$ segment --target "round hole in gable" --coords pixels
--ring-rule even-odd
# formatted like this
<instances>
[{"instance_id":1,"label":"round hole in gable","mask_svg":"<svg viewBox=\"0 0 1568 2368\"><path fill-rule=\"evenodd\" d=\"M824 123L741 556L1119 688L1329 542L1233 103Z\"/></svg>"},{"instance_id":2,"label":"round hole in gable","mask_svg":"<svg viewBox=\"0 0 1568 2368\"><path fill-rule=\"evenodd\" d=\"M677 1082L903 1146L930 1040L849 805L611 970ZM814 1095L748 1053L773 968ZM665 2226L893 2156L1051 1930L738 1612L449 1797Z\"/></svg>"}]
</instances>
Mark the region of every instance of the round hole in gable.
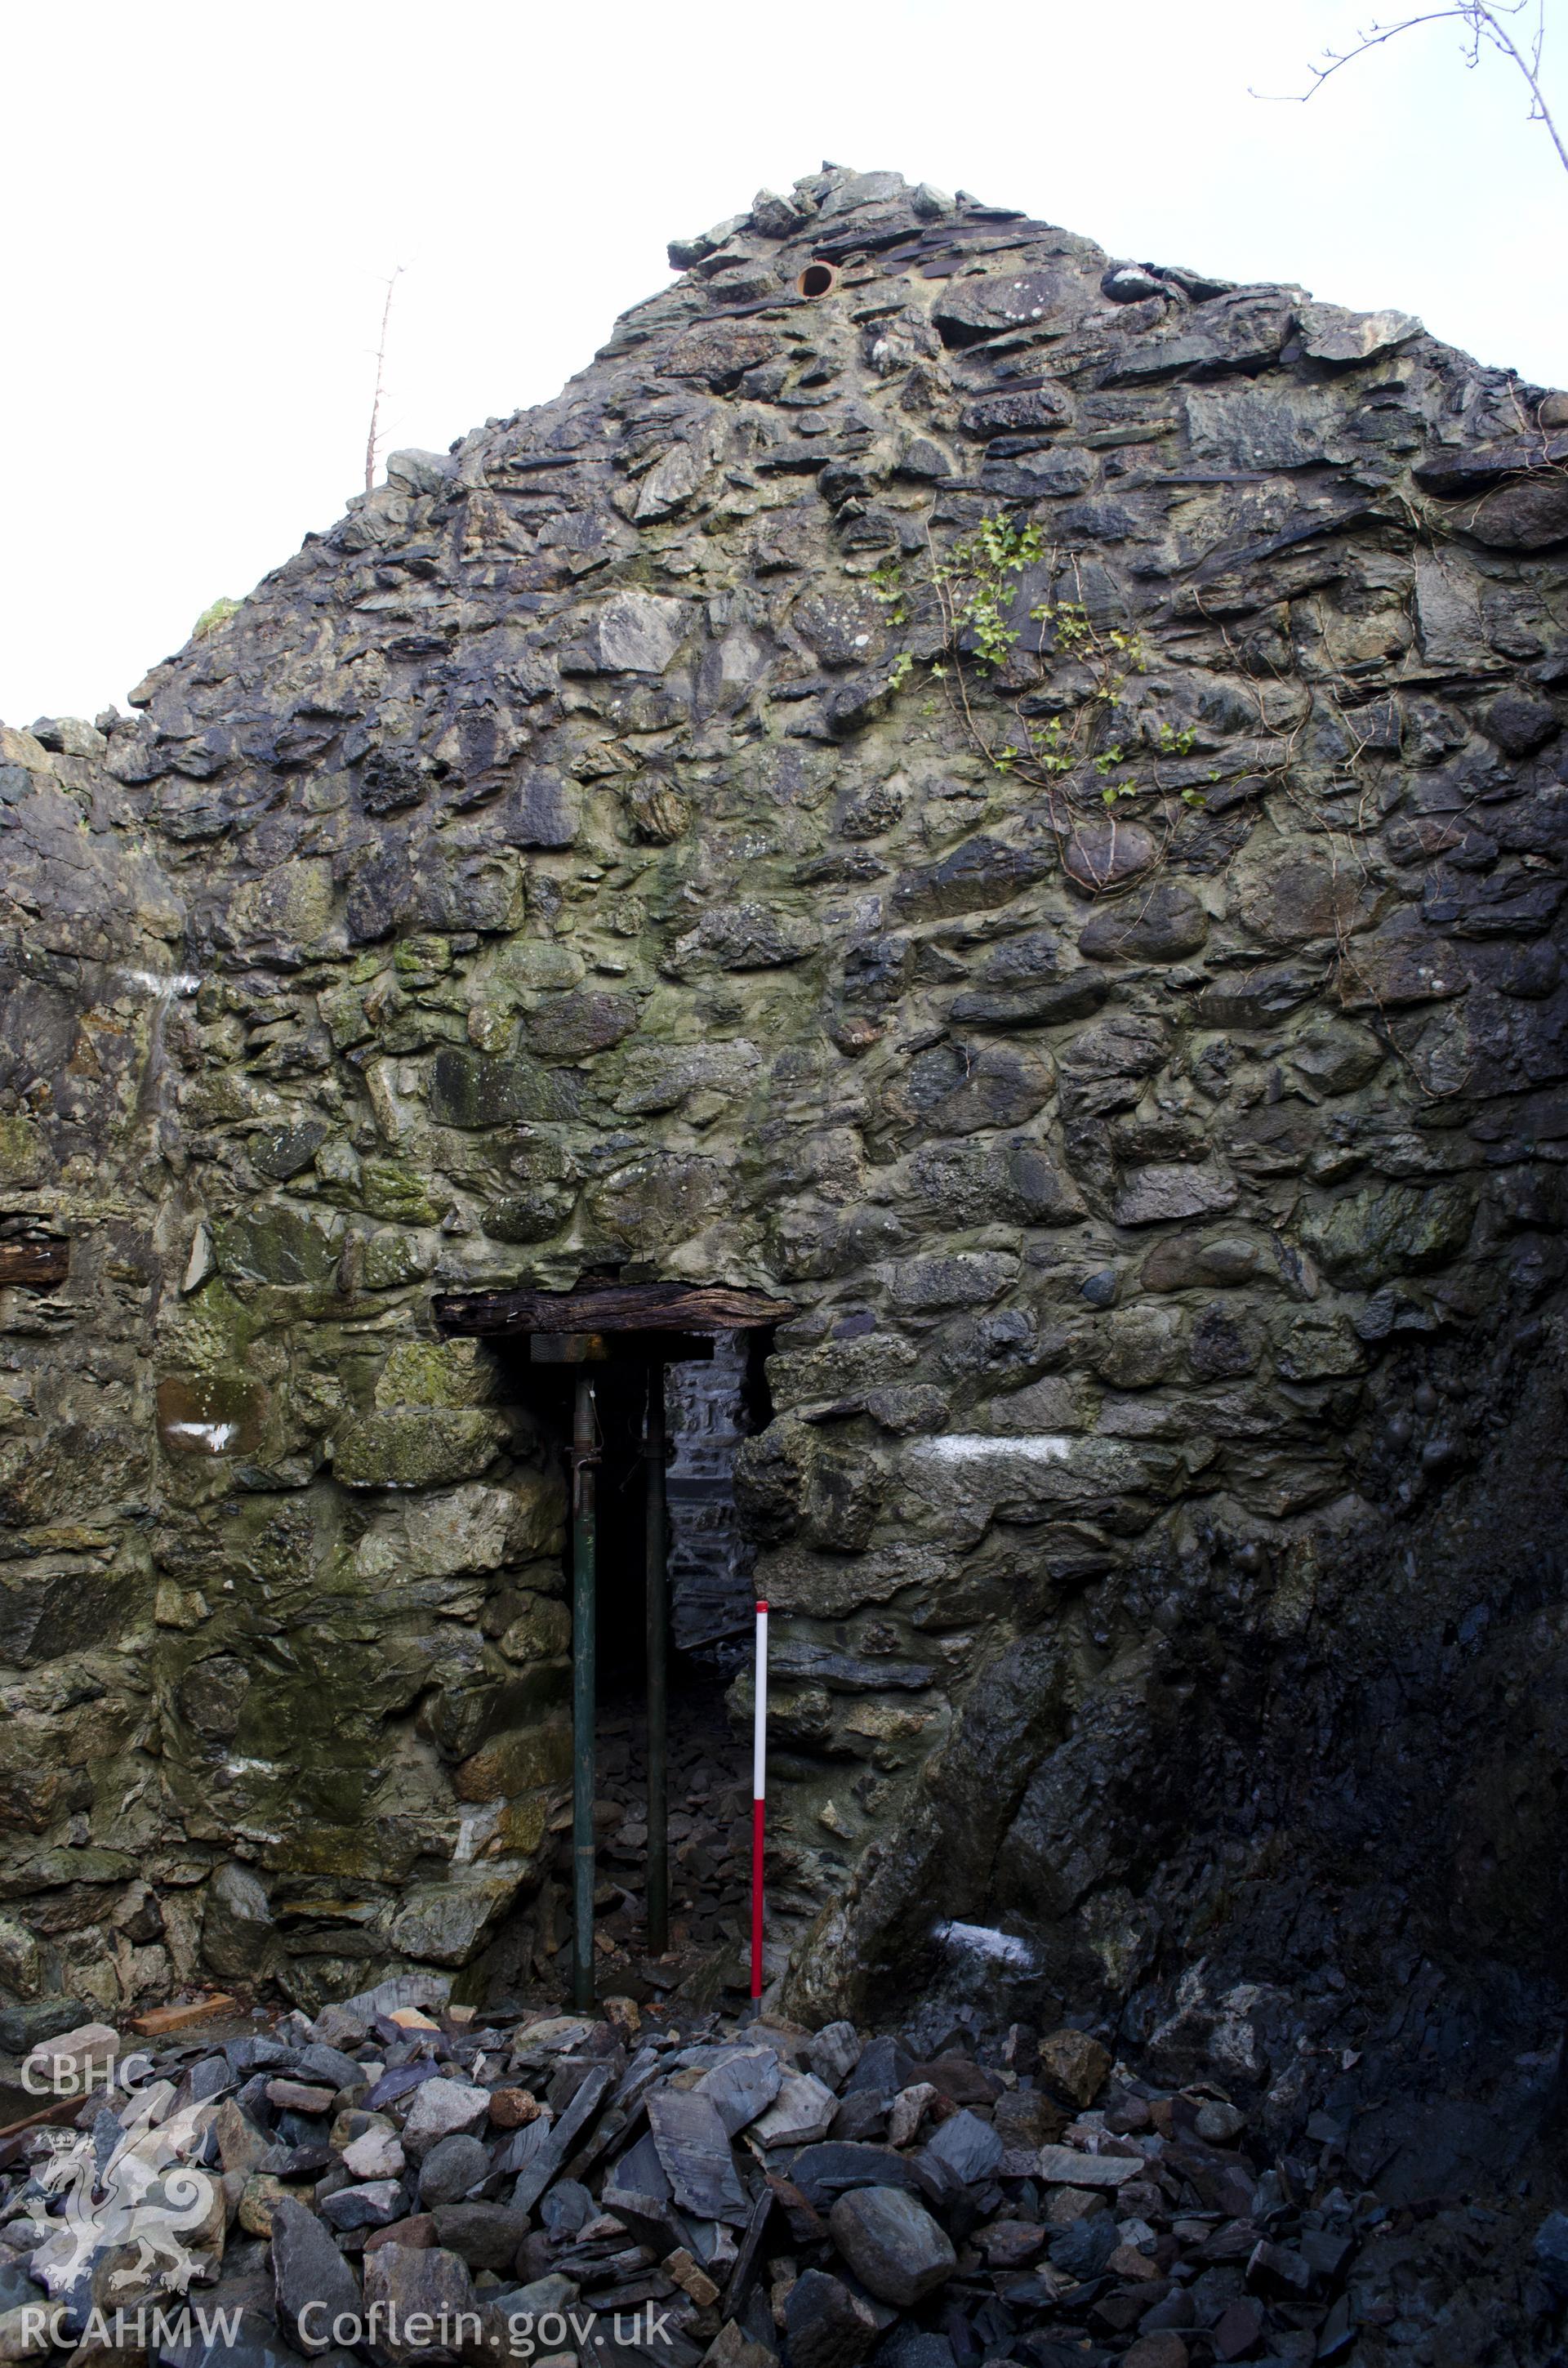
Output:
<instances>
[{"instance_id":1,"label":"round hole in gable","mask_svg":"<svg viewBox=\"0 0 1568 2368\"><path fill-rule=\"evenodd\" d=\"M838 274L835 267L821 261L813 261L800 273L796 283L799 293L804 298L812 300L826 296L835 289L838 283Z\"/></svg>"}]
</instances>

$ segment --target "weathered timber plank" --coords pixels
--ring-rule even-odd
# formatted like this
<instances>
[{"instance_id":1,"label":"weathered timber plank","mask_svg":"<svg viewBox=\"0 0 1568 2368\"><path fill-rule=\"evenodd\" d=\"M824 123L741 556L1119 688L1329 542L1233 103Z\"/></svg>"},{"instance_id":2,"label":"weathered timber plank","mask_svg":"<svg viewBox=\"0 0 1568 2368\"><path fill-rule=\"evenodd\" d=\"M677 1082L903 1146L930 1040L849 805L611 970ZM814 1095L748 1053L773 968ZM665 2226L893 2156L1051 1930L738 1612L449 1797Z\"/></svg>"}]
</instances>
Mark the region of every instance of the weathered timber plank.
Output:
<instances>
[{"instance_id":1,"label":"weathered timber plank","mask_svg":"<svg viewBox=\"0 0 1568 2368\"><path fill-rule=\"evenodd\" d=\"M68 1279L70 1244L62 1240L0 1242L0 1285L53 1286Z\"/></svg>"},{"instance_id":2,"label":"weathered timber plank","mask_svg":"<svg viewBox=\"0 0 1568 2368\"><path fill-rule=\"evenodd\" d=\"M233 2008L236 2002L233 1994L215 1992L190 2002L152 2009L131 2020L131 2028L140 2035L149 2037L161 2036L195 2021Z\"/></svg>"},{"instance_id":3,"label":"weathered timber plank","mask_svg":"<svg viewBox=\"0 0 1568 2368\"><path fill-rule=\"evenodd\" d=\"M558 1294L523 1290L438 1295L434 1302L435 1321L444 1332L463 1334L593 1333L682 1330L698 1333L761 1327L783 1322L796 1313L793 1304L756 1292L723 1286L694 1286L673 1282L641 1285L604 1285Z\"/></svg>"}]
</instances>

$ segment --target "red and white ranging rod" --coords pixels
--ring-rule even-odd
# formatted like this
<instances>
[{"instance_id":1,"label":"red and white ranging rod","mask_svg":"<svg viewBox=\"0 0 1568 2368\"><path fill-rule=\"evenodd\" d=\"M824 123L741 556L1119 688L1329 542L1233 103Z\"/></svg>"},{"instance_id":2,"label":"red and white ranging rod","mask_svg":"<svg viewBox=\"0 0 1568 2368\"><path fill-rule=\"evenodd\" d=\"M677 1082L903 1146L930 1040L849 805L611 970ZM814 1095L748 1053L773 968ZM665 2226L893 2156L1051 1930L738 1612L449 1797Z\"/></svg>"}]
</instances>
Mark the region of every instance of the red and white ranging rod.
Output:
<instances>
[{"instance_id":1,"label":"red and white ranging rod","mask_svg":"<svg viewBox=\"0 0 1568 2368\"><path fill-rule=\"evenodd\" d=\"M756 1608L756 1658L754 1741L751 1975L750 1994L754 2000L760 2000L763 1989L764 1875L767 1668L767 1603L758 1600Z\"/></svg>"}]
</instances>

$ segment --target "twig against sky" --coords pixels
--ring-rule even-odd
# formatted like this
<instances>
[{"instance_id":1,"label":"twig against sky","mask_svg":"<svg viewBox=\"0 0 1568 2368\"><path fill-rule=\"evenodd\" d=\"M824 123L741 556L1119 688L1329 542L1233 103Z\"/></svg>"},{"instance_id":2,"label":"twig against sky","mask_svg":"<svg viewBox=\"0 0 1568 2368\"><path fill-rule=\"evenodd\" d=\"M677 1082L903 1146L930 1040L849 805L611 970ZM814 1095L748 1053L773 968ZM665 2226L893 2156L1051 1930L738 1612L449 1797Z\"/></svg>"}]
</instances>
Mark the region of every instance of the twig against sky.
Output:
<instances>
[{"instance_id":1,"label":"twig against sky","mask_svg":"<svg viewBox=\"0 0 1568 2368\"><path fill-rule=\"evenodd\" d=\"M385 284L386 290L376 356L376 377L366 452L365 488L367 492L372 490L375 480L380 427L380 415L384 387L384 371L391 309L396 283L404 268L400 264L393 268Z\"/></svg>"},{"instance_id":2,"label":"twig against sky","mask_svg":"<svg viewBox=\"0 0 1568 2368\"><path fill-rule=\"evenodd\" d=\"M1308 64L1312 82L1306 91L1292 93L1251 93L1255 97L1305 104L1333 75L1374 50L1423 26L1444 22L1456 22L1466 29L1466 67L1477 67L1483 46L1494 49L1513 63L1530 92L1529 119L1542 123L1564 170L1568 172L1568 152L1545 97L1540 78L1545 27L1543 0L1456 0L1456 5L1426 10L1387 24L1373 20L1345 51L1324 48L1322 62ZM1533 10L1533 30L1517 38L1504 20L1525 17L1528 23Z\"/></svg>"}]
</instances>

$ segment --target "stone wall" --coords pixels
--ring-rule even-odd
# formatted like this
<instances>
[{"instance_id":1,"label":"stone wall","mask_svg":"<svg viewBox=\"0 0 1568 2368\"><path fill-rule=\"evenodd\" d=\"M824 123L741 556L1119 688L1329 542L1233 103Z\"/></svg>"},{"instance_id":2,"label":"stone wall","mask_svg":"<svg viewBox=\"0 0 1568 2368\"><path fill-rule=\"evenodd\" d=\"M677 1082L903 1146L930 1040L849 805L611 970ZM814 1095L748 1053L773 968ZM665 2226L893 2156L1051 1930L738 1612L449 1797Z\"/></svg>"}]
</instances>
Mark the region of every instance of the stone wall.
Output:
<instances>
[{"instance_id":1,"label":"stone wall","mask_svg":"<svg viewBox=\"0 0 1568 2368\"><path fill-rule=\"evenodd\" d=\"M1543 1982L1562 1911L1548 1841L1566 1669L1557 1603L1561 1156L1568 1002L1552 939L1563 890L1568 404L1436 344L1415 322L1109 257L1081 237L886 176L825 171L671 254L680 270L553 403L415 454L136 691L135 712L5 737L6 1227L70 1237L70 1281L7 1293L4 1982L119 1994L188 1972L277 1976L305 2000L411 1963L499 1979L519 1962L565 1756L560 1469L484 1349L435 1339L432 1293L518 1281L563 1289L589 1268L760 1286L797 1304L767 1367L774 1418L738 1455L739 1508L776 1620L777 1932L792 2004L813 2013L923 1979L942 1918L992 1924L1022 1942L1035 1991L1148 2018L1225 1978L1382 1983L1437 1948Z\"/></svg>"}]
</instances>

